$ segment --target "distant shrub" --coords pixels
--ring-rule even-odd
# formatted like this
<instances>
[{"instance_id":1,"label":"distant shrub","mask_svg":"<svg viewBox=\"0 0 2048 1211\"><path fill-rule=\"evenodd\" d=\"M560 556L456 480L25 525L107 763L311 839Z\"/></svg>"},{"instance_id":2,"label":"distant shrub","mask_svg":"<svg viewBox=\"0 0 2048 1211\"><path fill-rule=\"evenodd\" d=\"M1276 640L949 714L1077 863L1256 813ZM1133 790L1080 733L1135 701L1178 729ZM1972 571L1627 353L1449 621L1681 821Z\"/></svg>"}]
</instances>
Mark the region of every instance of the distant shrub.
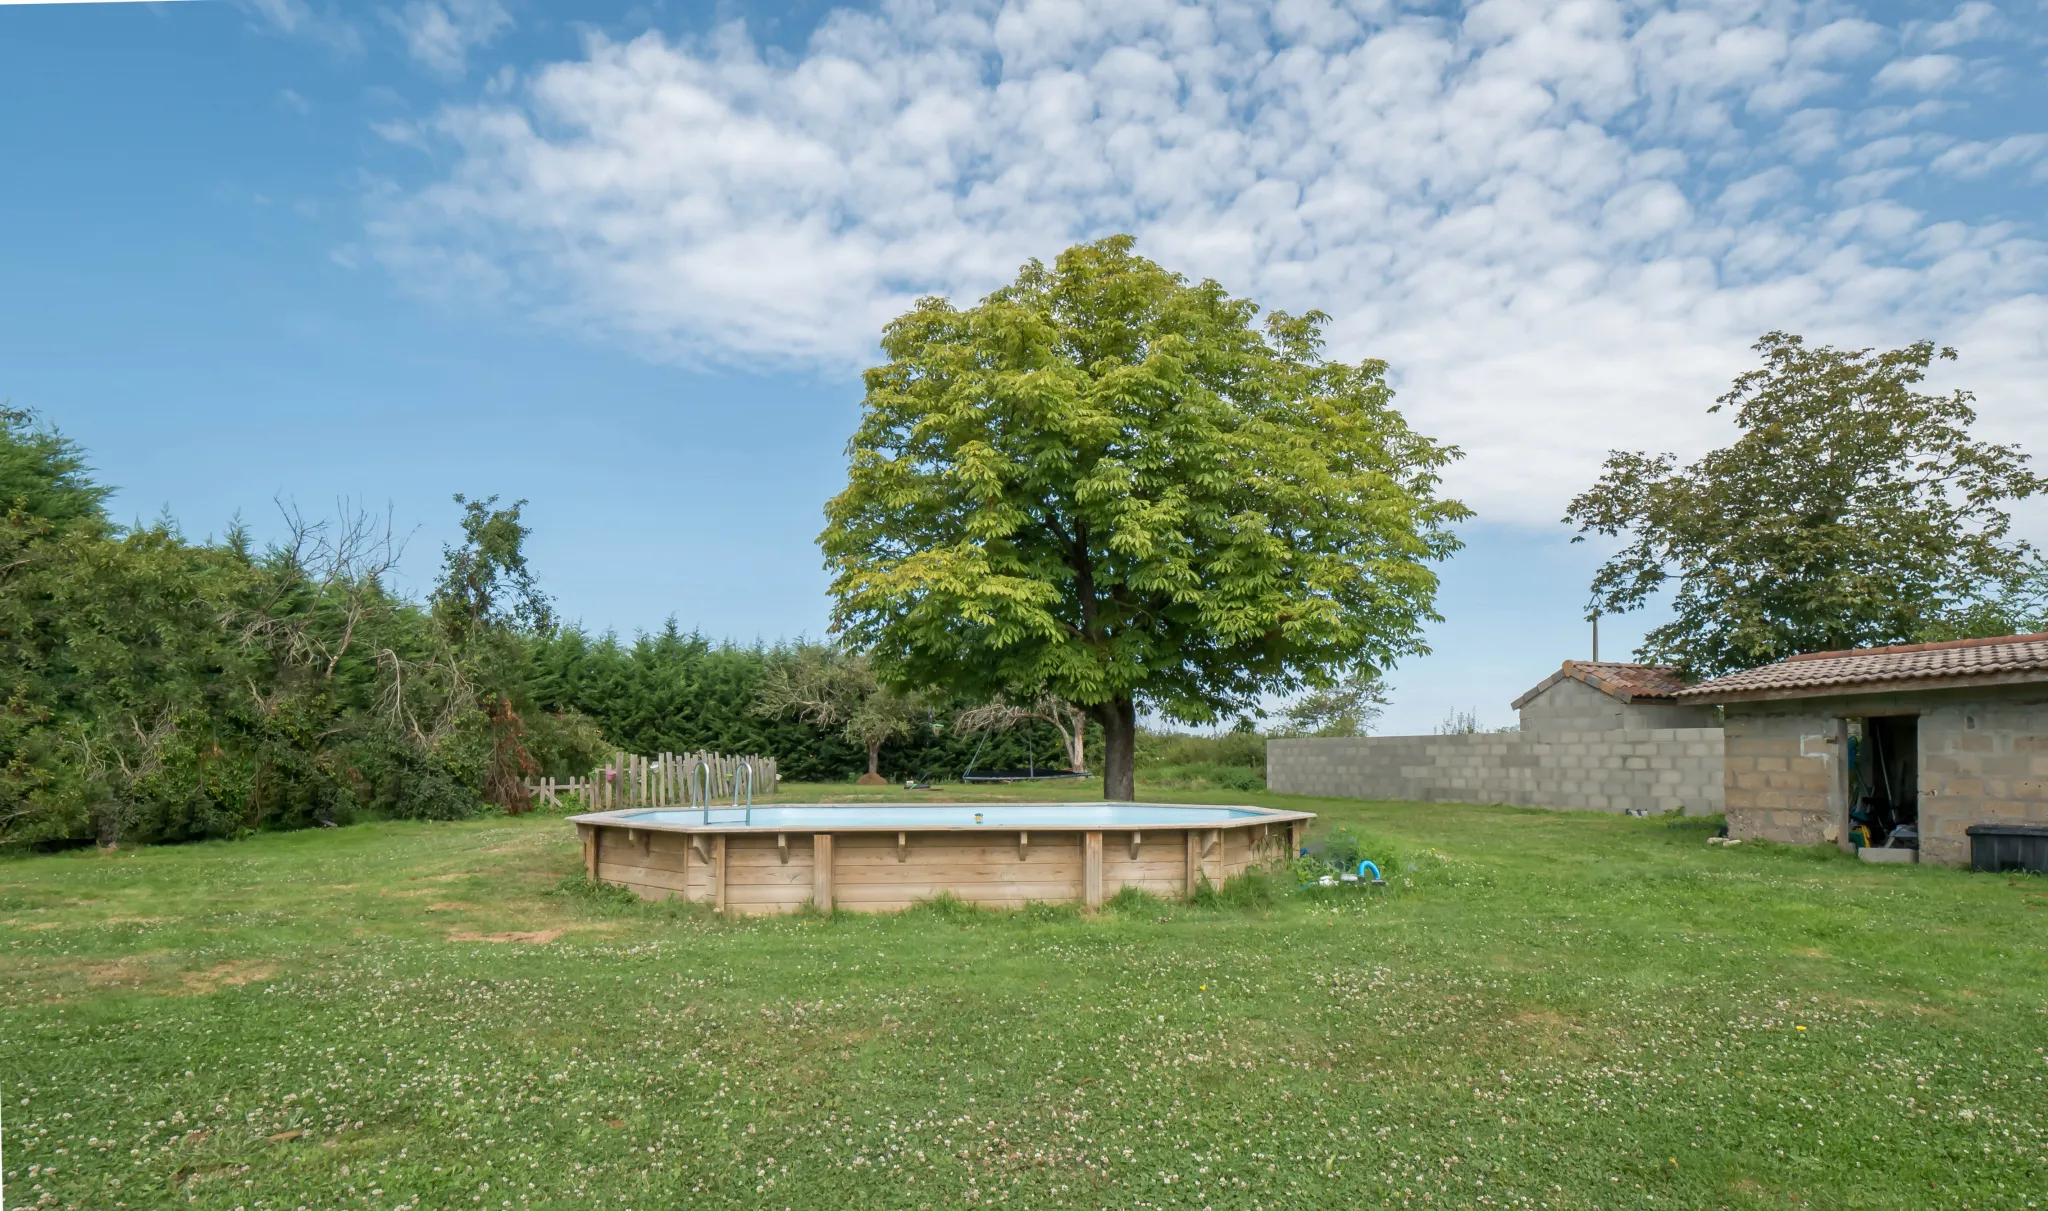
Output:
<instances>
[{"instance_id":1,"label":"distant shrub","mask_svg":"<svg viewBox=\"0 0 2048 1211\"><path fill-rule=\"evenodd\" d=\"M1144 785L1172 789L1256 792L1267 789L1263 770L1240 766L1216 764L1189 764L1148 767L1141 766L1137 772L1137 781Z\"/></svg>"},{"instance_id":2,"label":"distant shrub","mask_svg":"<svg viewBox=\"0 0 2048 1211\"><path fill-rule=\"evenodd\" d=\"M1137 767L1142 778L1148 768L1180 766L1231 766L1258 771L1262 777L1265 768L1267 737L1256 732L1236 731L1214 735L1168 732L1141 731L1136 742Z\"/></svg>"}]
</instances>

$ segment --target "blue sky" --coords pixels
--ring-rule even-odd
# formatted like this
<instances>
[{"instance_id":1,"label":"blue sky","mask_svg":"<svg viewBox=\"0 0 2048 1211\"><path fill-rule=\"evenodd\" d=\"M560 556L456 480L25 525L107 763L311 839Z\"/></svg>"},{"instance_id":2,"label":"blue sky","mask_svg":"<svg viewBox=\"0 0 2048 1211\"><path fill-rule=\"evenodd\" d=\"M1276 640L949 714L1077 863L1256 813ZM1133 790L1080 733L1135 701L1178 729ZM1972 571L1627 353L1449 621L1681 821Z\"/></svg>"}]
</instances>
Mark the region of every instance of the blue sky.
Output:
<instances>
[{"instance_id":1,"label":"blue sky","mask_svg":"<svg viewBox=\"0 0 2048 1211\"><path fill-rule=\"evenodd\" d=\"M1581 607L1594 555L1555 522L1609 447L1697 451L1724 434L1704 411L1770 327L1866 346L1927 336L1962 348L1948 381L1977 391L1985 433L2048 450L2048 83L2048 12L2036 1L1868 7L1837 3L1172 4L1161 0L745 6L422 0L379 5L189 3L0 6L0 396L37 410L87 445L125 514L171 513L198 536L240 517L271 532L280 494L315 512L344 497L392 507L423 580L453 526L452 492L529 498L537 568L570 617L629 633L666 619L744 641L823 631L824 579L813 543L881 321L927 290L970 298L1074 240L1129 229L1151 256L1271 305L1331 312L1334 355L1389 359L1411 421L1468 451L1450 486L1481 513L1446 578L1435 654L1399 669L1385 731L1425 730L1455 708L1504 724L1512 696L1587 645ZM1621 652L1649 619L1605 624L1602 654Z\"/></svg>"}]
</instances>

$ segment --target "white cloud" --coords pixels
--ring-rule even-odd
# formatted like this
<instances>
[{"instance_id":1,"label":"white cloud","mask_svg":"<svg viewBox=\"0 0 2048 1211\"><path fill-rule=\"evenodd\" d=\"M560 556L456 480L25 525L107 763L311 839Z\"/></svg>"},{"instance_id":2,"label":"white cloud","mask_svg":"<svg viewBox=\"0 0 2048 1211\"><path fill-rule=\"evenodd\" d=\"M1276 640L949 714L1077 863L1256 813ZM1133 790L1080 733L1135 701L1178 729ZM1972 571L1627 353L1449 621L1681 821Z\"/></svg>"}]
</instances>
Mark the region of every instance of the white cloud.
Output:
<instances>
[{"instance_id":1,"label":"white cloud","mask_svg":"<svg viewBox=\"0 0 2048 1211\"><path fill-rule=\"evenodd\" d=\"M445 76L458 76L466 70L468 51L486 45L513 25L511 16L497 0L414 0L397 13L385 13L386 20L400 32L413 59L429 69Z\"/></svg>"},{"instance_id":2,"label":"white cloud","mask_svg":"<svg viewBox=\"0 0 2048 1211\"><path fill-rule=\"evenodd\" d=\"M1891 61L1879 70L1874 80L1875 87L1881 91L1938 92L1957 81L1962 74L1963 61L1955 56L1943 54L1925 54Z\"/></svg>"},{"instance_id":3,"label":"white cloud","mask_svg":"<svg viewBox=\"0 0 2048 1211\"><path fill-rule=\"evenodd\" d=\"M2035 165L2034 178L2041 179L2043 169L2048 167L2048 134L2030 133L2008 136L1995 140L1964 143L1954 146L1932 160L1930 167L1937 171L1968 179L1980 178L2002 169L2029 164Z\"/></svg>"},{"instance_id":4,"label":"white cloud","mask_svg":"<svg viewBox=\"0 0 2048 1211\"><path fill-rule=\"evenodd\" d=\"M1970 0L1957 7L1948 19L1937 22L1911 22L1906 28L1908 41L1938 50L2005 34L2009 28L2008 23L1993 5L1977 0Z\"/></svg>"},{"instance_id":5,"label":"white cloud","mask_svg":"<svg viewBox=\"0 0 2048 1211\"><path fill-rule=\"evenodd\" d=\"M1077 239L1130 230L1149 256L1275 307L1329 311L1334 354L1389 358L1416 423L1469 451L1452 485L1494 519L1552 521L1609 448L1695 449L1723 425L1703 409L1750 360L1747 343L1774 326L1855 344L1979 332L1991 358L2016 357L2028 307L2048 285L2048 251L2021 231L1926 216L1883 195L1943 145L1917 137L1841 151L1859 112L1817 104L1893 36L1865 22L1815 23L1791 5L1703 5L1653 12L1611 0L1485 0L1454 21L1299 0L1275 6L1154 0L891 1L877 14L836 13L797 57L764 55L736 25L697 42L592 40L583 59L544 67L511 92L442 112L430 131L455 153L445 177L389 199L372 235L381 258L427 289L473 288L656 357L848 371L867 362L882 324L927 291L969 300ZM2048 449L2048 414L1986 395L1987 417Z\"/></svg>"},{"instance_id":6,"label":"white cloud","mask_svg":"<svg viewBox=\"0 0 2048 1211\"><path fill-rule=\"evenodd\" d=\"M239 0L240 6L252 14L263 24L285 36L305 39L322 44L339 53L354 54L362 50L361 38L350 21L330 10L318 10L307 0Z\"/></svg>"}]
</instances>

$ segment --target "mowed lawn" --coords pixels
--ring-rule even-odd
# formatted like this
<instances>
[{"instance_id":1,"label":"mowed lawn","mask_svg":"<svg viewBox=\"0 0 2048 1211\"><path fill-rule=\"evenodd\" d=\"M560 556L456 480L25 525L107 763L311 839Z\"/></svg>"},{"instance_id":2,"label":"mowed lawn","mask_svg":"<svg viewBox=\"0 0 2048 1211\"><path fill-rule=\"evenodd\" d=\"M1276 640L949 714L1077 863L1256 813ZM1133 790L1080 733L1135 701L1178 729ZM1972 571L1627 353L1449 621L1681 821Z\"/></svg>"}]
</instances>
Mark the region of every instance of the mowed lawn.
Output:
<instances>
[{"instance_id":1,"label":"mowed lawn","mask_svg":"<svg viewBox=\"0 0 2048 1211\"><path fill-rule=\"evenodd\" d=\"M896 916L725 921L679 906L624 906L556 890L580 868L574 830L553 817L376 825L110 854L76 853L0 861L0 1025L7 1207L416 1208L942 1207L2030 1207L2048 1204L2048 881L1926 868L1876 868L1811 850L1709 847L1698 823L1488 808L1253 797L1353 828L1394 864L1388 889L1207 907L1136 903L1089 916L1065 907L1006 914L920 909Z\"/></svg>"}]
</instances>

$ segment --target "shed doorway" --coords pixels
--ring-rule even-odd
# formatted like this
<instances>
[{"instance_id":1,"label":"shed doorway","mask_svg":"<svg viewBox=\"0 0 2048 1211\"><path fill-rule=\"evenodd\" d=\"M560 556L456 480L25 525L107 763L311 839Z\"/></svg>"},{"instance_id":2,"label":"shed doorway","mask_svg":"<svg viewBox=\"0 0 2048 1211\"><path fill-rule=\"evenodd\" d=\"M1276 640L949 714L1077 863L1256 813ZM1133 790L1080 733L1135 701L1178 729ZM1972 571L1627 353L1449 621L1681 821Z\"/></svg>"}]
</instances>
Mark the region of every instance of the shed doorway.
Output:
<instances>
[{"instance_id":1,"label":"shed doorway","mask_svg":"<svg viewBox=\"0 0 2048 1211\"><path fill-rule=\"evenodd\" d=\"M1919 848L1917 791L1919 778L1917 715L1892 715L1849 720L1849 825L1849 835L1852 847Z\"/></svg>"}]
</instances>

